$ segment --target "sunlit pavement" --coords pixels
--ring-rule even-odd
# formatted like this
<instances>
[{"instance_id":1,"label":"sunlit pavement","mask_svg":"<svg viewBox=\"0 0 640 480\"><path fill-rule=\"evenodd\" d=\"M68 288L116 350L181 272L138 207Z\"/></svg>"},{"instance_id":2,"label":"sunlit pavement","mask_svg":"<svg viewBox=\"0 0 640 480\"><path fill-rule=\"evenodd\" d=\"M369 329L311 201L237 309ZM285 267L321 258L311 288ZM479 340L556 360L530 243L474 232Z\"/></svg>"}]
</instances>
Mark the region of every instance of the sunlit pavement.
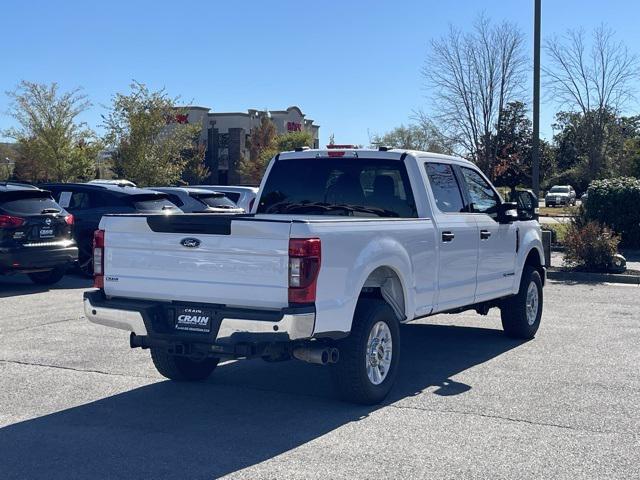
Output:
<instances>
[{"instance_id":1,"label":"sunlit pavement","mask_svg":"<svg viewBox=\"0 0 640 480\"><path fill-rule=\"evenodd\" d=\"M87 281L70 276L57 288L49 290L24 282L14 286L4 278L0 283L0 479L85 479L90 478L209 479L227 475L239 478L368 478L640 478L640 286L550 284L546 290L544 321L535 341L523 343L502 336L497 311L484 318L473 313L439 316L403 327L403 353L399 380L386 404L371 408L346 404L335 399L328 368L293 362L269 364L260 360L232 362L220 366L208 382L197 384L173 384L157 375L146 351L128 349L128 333L89 324L82 315L81 297Z\"/></svg>"}]
</instances>

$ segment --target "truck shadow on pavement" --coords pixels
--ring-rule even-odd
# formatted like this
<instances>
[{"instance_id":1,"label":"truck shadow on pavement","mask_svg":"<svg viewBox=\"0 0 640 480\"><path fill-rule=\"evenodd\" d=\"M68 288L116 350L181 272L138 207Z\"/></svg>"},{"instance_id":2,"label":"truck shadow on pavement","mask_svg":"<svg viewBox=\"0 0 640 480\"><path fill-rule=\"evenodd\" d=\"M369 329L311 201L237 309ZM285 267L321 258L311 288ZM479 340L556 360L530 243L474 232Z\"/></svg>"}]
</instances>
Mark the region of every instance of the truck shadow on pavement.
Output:
<instances>
[{"instance_id":1,"label":"truck shadow on pavement","mask_svg":"<svg viewBox=\"0 0 640 480\"><path fill-rule=\"evenodd\" d=\"M26 478L32 479L139 478L159 479L164 478L214 478L252 466L304 445L350 422L356 422L384 406L365 407L340 402L333 391L328 368L294 362L270 364L258 360L222 364L207 383L183 384L161 381L83 405L0 428L0 475L3 479ZM398 380L386 405L429 389L429 394L448 396L462 394L473 387L450 380L456 374L496 357L523 343L506 338L501 331L491 329L420 324L402 326L403 353Z\"/></svg>"}]
</instances>

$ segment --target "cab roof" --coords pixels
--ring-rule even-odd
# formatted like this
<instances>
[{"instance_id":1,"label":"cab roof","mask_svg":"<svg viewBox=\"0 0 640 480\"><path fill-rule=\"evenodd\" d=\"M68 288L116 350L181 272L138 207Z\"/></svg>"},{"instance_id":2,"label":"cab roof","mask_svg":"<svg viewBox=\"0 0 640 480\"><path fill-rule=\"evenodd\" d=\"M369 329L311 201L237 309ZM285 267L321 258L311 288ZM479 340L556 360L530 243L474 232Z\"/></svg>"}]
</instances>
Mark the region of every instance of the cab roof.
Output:
<instances>
[{"instance_id":1,"label":"cab roof","mask_svg":"<svg viewBox=\"0 0 640 480\"><path fill-rule=\"evenodd\" d=\"M360 157L373 158L395 159L400 160L405 156L409 155L415 158L423 159L427 158L451 161L467 164L473 163L463 158L443 154L413 150L386 147L372 148L359 148L349 147L347 148L309 149L302 149L280 153L278 159L286 160L289 159L314 158L356 158Z\"/></svg>"}]
</instances>

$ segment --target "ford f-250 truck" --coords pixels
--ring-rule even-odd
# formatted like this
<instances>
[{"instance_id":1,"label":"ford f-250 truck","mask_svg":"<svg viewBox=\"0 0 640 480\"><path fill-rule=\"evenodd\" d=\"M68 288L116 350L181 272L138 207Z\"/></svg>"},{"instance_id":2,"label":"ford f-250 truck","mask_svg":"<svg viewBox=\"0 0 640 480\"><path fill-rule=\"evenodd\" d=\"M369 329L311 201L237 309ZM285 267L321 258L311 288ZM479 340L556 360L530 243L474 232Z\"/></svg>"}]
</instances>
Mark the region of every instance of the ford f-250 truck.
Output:
<instances>
[{"instance_id":1,"label":"ford f-250 truck","mask_svg":"<svg viewBox=\"0 0 640 480\"><path fill-rule=\"evenodd\" d=\"M175 381L207 379L221 358L263 357L268 362L293 358L331 366L343 398L360 403L377 403L386 397L396 377L401 349L400 324L431 315L473 309L482 314L498 306L506 335L531 340L539 327L542 310L545 273L540 227L530 212L517 211L517 203L505 203L481 171L471 162L449 156L383 148L376 150L345 149L309 150L281 153L269 163L252 213L238 216L182 215L105 215L95 236L95 290L85 293L85 314L91 322L130 331L130 347L148 348L159 373Z\"/></svg>"}]
</instances>

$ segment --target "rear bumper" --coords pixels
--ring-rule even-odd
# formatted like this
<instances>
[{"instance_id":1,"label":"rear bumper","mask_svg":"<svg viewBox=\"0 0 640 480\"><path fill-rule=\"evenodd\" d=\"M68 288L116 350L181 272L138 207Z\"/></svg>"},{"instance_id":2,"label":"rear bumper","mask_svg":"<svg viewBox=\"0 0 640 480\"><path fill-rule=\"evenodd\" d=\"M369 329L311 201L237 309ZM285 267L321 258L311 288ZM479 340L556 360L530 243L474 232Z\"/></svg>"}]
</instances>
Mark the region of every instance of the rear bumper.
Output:
<instances>
[{"instance_id":1,"label":"rear bumper","mask_svg":"<svg viewBox=\"0 0 640 480\"><path fill-rule=\"evenodd\" d=\"M78 249L73 243L71 246L67 245L37 246L6 249L0 248L0 272L5 273L17 273L51 269L64 266L69 266L78 259Z\"/></svg>"},{"instance_id":2,"label":"rear bumper","mask_svg":"<svg viewBox=\"0 0 640 480\"><path fill-rule=\"evenodd\" d=\"M175 330L173 324L173 312L177 305L170 303L123 299L107 299L102 291L97 290L84 293L84 308L86 317L93 323L129 331L137 337L148 337L140 343L153 344L173 343L219 345L220 349L212 348L213 351L223 351L225 346L278 342L287 342L312 338L315 324L315 307L286 308L281 310L269 310L234 308L218 305L206 305L215 312L210 333L195 333Z\"/></svg>"}]
</instances>

